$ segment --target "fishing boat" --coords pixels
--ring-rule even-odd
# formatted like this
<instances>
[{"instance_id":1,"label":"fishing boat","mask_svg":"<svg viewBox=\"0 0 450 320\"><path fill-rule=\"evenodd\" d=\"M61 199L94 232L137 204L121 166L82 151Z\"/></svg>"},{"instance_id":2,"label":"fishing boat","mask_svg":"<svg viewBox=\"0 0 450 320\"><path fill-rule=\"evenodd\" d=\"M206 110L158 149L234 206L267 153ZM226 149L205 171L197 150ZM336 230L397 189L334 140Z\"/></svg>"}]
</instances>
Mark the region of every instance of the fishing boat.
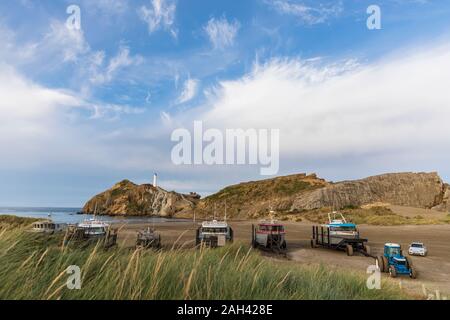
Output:
<instances>
[{"instance_id":1,"label":"fishing boat","mask_svg":"<svg viewBox=\"0 0 450 320\"><path fill-rule=\"evenodd\" d=\"M85 220L77 225L77 227L84 230L85 237L86 236L92 238L107 236L106 235L110 226L111 225L107 223L99 220L94 217L95 218Z\"/></svg>"},{"instance_id":2,"label":"fishing boat","mask_svg":"<svg viewBox=\"0 0 450 320\"><path fill-rule=\"evenodd\" d=\"M51 220L41 220L43 221L34 222L32 225L32 231L38 233L52 233L65 231L67 228L67 224L63 223L56 223Z\"/></svg>"},{"instance_id":3,"label":"fishing boat","mask_svg":"<svg viewBox=\"0 0 450 320\"><path fill-rule=\"evenodd\" d=\"M338 244L343 239L355 239L359 238L359 233L357 227L354 223L348 223L342 213L335 211L331 212L333 213L328 213L328 220L329 220L328 224L325 224L322 226L328 229L331 237L331 244Z\"/></svg>"},{"instance_id":4,"label":"fishing boat","mask_svg":"<svg viewBox=\"0 0 450 320\"><path fill-rule=\"evenodd\" d=\"M356 224L347 222L344 216L338 212L334 211L328 214L328 223L312 227L312 232L311 247L315 248L320 246L326 248L338 250L345 250L348 256L352 256L355 252L359 252L367 256L371 255L370 247L367 245L368 239L361 238L358 230Z\"/></svg>"}]
</instances>

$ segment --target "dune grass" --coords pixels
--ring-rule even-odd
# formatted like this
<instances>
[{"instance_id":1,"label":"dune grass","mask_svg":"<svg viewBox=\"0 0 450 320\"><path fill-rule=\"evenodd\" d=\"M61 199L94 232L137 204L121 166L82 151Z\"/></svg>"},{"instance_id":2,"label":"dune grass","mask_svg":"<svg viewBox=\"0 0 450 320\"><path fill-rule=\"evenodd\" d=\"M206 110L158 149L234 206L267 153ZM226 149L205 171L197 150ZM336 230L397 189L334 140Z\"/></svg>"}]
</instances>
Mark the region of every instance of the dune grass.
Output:
<instances>
[{"instance_id":1,"label":"dune grass","mask_svg":"<svg viewBox=\"0 0 450 320\"><path fill-rule=\"evenodd\" d=\"M363 274L347 273L329 269L324 266L307 267L285 260L281 261L266 258L244 245L238 243L219 249L174 249L166 251L136 250L118 247L106 251L99 246L94 245L84 250L78 248L61 246L62 235L42 235L26 232L24 228L10 227L4 224L0 226L0 299L126 299L174 299L178 300L195 299L250 299L407 299L412 297L407 296L388 280L384 281L381 290L370 290L366 288L366 278ZM65 284L69 276L66 271L71 264L81 268L82 285L80 290L69 290Z\"/></svg>"},{"instance_id":2,"label":"dune grass","mask_svg":"<svg viewBox=\"0 0 450 320\"><path fill-rule=\"evenodd\" d=\"M38 221L38 219L32 218L19 217L11 215L0 215L0 229L2 226L7 227L5 226L12 227L25 227L33 223L34 222Z\"/></svg>"}]
</instances>

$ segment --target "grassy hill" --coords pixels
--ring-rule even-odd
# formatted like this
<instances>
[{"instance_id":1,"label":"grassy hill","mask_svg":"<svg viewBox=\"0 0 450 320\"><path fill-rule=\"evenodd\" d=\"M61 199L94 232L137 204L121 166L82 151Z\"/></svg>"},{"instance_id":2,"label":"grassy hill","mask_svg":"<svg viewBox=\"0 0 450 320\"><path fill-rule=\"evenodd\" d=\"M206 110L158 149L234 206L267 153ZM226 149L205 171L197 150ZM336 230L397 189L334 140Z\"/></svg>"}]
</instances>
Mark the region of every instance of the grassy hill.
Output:
<instances>
[{"instance_id":1,"label":"grassy hill","mask_svg":"<svg viewBox=\"0 0 450 320\"><path fill-rule=\"evenodd\" d=\"M297 174L264 180L247 182L227 187L214 194L200 201L196 209L198 213L206 215L213 213L215 208L218 215L223 215L226 203L228 217L239 218L254 218L267 215L271 207L273 210L282 211L289 210L296 196L321 188L328 185L326 181L317 177L316 175Z\"/></svg>"}]
</instances>

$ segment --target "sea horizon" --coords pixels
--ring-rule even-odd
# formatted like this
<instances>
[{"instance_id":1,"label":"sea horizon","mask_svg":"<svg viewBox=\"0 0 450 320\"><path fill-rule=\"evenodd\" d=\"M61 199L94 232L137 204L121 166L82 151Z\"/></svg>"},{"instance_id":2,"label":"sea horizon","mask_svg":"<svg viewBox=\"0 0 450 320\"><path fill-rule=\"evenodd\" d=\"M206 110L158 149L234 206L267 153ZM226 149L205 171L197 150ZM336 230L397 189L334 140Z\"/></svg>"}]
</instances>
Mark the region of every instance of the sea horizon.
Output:
<instances>
[{"instance_id":1,"label":"sea horizon","mask_svg":"<svg viewBox=\"0 0 450 320\"><path fill-rule=\"evenodd\" d=\"M86 219L94 218L94 215L86 214L78 214L83 208L61 207L46 207L6 206L0 206L0 215L10 215L20 217L42 219L50 219L55 222L73 224L78 223ZM155 223L170 222L187 221L184 219L167 218L155 216L117 216L101 215L95 217L98 219L112 224L131 223Z\"/></svg>"}]
</instances>

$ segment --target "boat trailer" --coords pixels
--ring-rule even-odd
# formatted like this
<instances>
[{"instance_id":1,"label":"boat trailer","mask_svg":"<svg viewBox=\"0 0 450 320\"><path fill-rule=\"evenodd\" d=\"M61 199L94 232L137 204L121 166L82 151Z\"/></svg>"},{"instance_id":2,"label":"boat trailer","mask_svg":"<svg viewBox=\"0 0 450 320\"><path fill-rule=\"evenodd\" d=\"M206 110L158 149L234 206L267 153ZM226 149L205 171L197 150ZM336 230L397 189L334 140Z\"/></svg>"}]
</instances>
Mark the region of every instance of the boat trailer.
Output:
<instances>
[{"instance_id":1,"label":"boat trailer","mask_svg":"<svg viewBox=\"0 0 450 320\"><path fill-rule=\"evenodd\" d=\"M329 249L340 250L345 251L348 256L352 256L356 252L360 253L367 257L377 258L371 254L370 246L367 245L368 239L360 238L358 232L356 237L352 237L346 238L347 237L333 235L330 231L330 227L318 226L312 226L312 232L311 247L314 248L321 247Z\"/></svg>"}]
</instances>

